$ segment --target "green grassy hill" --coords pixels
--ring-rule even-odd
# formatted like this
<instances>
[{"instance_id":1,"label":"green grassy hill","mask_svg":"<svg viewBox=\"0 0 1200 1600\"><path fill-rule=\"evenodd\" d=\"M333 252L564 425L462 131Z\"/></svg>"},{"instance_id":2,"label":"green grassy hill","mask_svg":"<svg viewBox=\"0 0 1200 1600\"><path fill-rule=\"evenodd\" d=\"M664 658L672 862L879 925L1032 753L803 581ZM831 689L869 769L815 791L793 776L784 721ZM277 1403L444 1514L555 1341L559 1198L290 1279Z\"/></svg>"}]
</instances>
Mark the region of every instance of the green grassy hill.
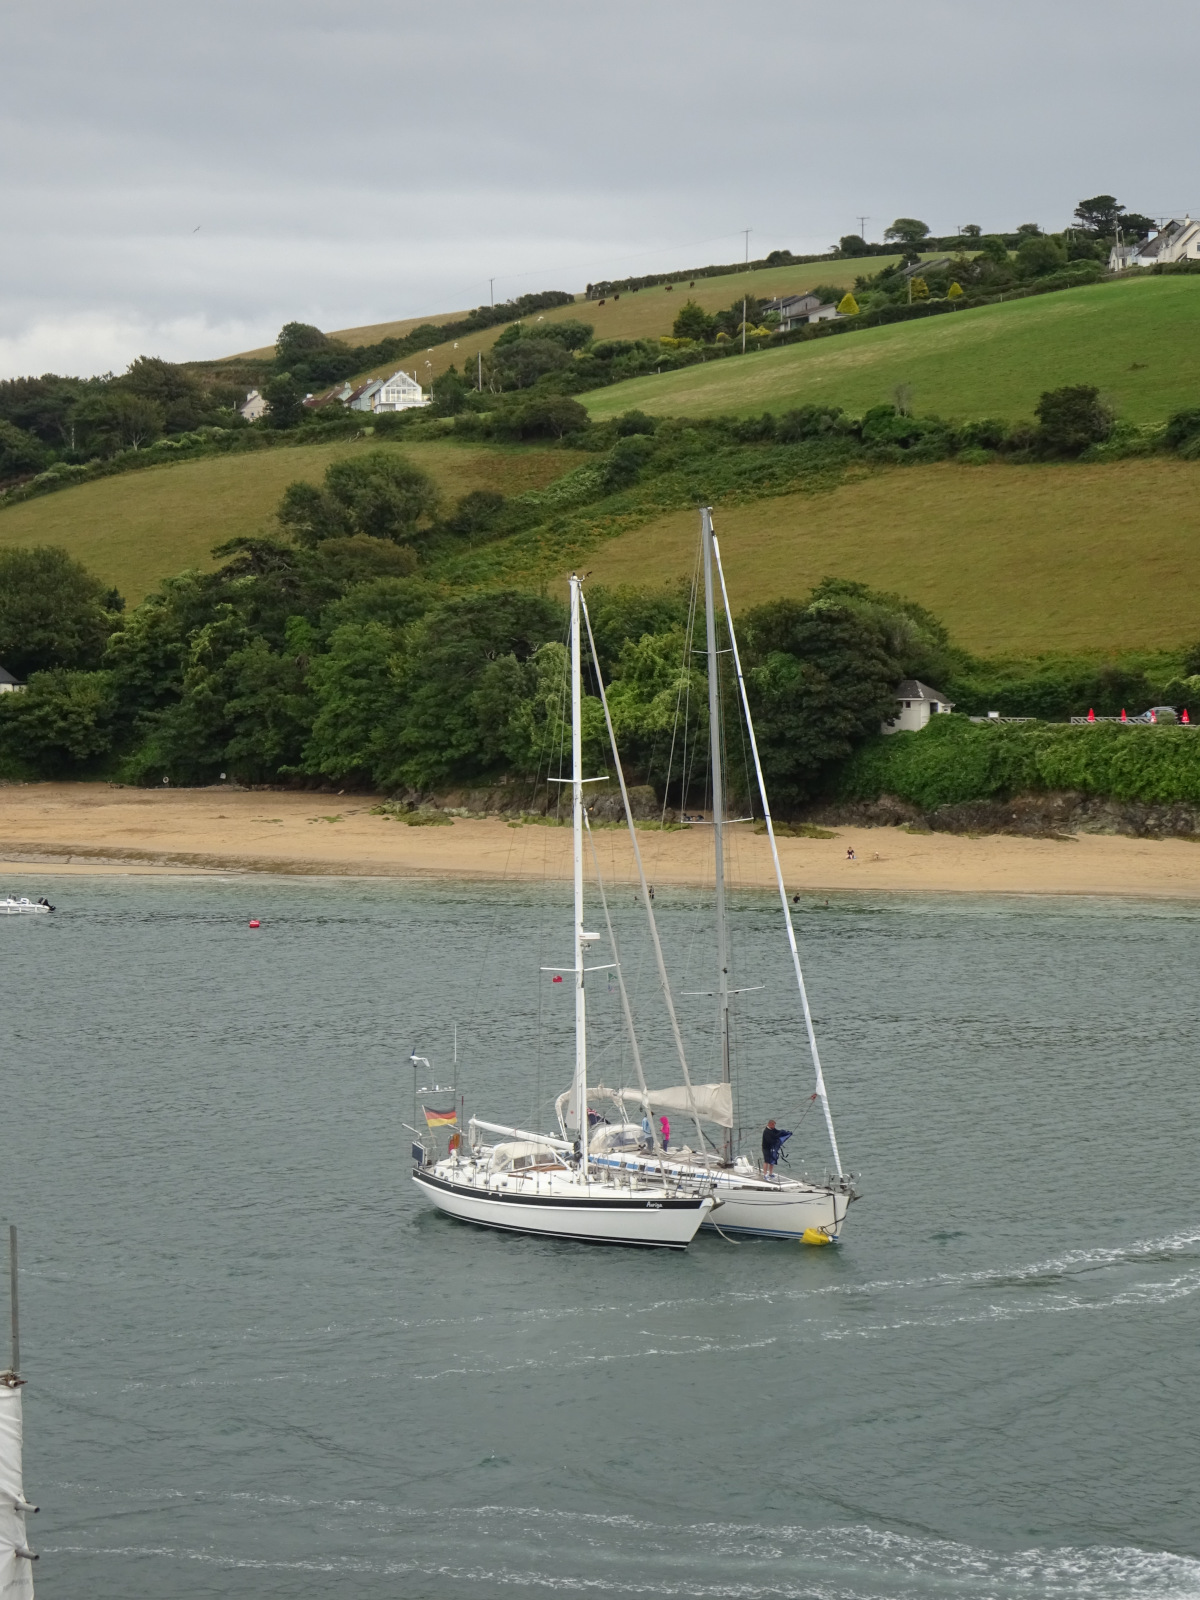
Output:
<instances>
[{"instance_id":1,"label":"green grassy hill","mask_svg":"<svg viewBox=\"0 0 1200 1600\"><path fill-rule=\"evenodd\" d=\"M132 605L166 577L189 567L208 569L212 547L230 538L272 531L273 515L285 485L299 478L318 483L330 461L371 448L397 449L398 445L353 441L216 457L156 467L103 479L21 503L0 512L0 546L50 544L62 546L105 581L116 586ZM445 498L454 499L474 489L489 488L511 495L542 486L575 466L582 457L561 451L500 448L449 443L405 444L404 452L431 474Z\"/></svg>"},{"instance_id":2,"label":"green grassy hill","mask_svg":"<svg viewBox=\"0 0 1200 1600\"><path fill-rule=\"evenodd\" d=\"M824 576L850 578L902 593L931 609L964 647L981 654L1172 649L1200 637L1200 464L1153 458L1105 465L967 466L950 463L867 473L831 491L787 495L717 508L714 516L735 611L777 597L802 597ZM595 547L586 560L595 584L663 584L692 574L698 546L697 512L691 508L666 514Z\"/></svg>"},{"instance_id":3,"label":"green grassy hill","mask_svg":"<svg viewBox=\"0 0 1200 1600\"><path fill-rule=\"evenodd\" d=\"M883 256L866 259L835 260L696 279L692 288L684 278L669 289L662 285L607 298L605 304L578 297L575 303L534 314L537 321L583 320L594 326L597 338L655 338L668 334L680 307L690 297L710 313L728 308L743 292L763 299L804 292L821 283L848 289L859 274L877 272L899 260L899 256ZM471 370L478 352L488 353L503 330L502 324L459 340L439 343L399 363L424 385L454 364L461 370ZM404 334L422 322L444 323L459 312L339 331L330 336L354 344L373 342L392 334ZM394 361L361 376L387 376L397 366ZM270 356L270 349L251 353Z\"/></svg>"},{"instance_id":4,"label":"green grassy hill","mask_svg":"<svg viewBox=\"0 0 1200 1600\"><path fill-rule=\"evenodd\" d=\"M1031 416L1041 391L1070 383L1094 383L1113 399L1121 415L1138 422L1158 421L1182 406L1200 404L1200 276L1119 281L713 361L677 372L637 379L581 397L598 420L631 408L671 415L753 414L820 402L840 405L855 414L891 399L898 384L909 385L914 411L964 419L990 416L1007 419Z\"/></svg>"}]
</instances>

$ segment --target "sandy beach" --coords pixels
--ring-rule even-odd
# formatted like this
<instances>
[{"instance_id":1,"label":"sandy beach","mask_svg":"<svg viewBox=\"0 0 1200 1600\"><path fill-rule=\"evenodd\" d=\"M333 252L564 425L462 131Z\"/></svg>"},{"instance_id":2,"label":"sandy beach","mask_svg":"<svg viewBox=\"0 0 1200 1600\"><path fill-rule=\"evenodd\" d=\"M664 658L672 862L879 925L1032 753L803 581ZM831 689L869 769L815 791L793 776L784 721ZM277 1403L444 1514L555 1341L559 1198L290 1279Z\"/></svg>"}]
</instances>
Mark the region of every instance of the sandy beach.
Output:
<instances>
[{"instance_id":1,"label":"sandy beach","mask_svg":"<svg viewBox=\"0 0 1200 1600\"><path fill-rule=\"evenodd\" d=\"M416 827L372 812L372 797L209 789L150 791L96 784L32 784L0 787L0 893L8 882L26 892L30 879L66 872L253 872L283 874L400 877L431 875L477 879L568 878L571 868L570 830L533 824L513 826L501 819L456 819L448 826ZM918 892L982 892L1200 897L1200 845L1184 841L1086 835L1069 840L907 833L897 828L842 828L829 840L785 838L779 842L787 884L794 890L829 891L870 889ZM639 837L649 878L657 884L703 884L711 880L711 835L702 828L673 832L643 831ZM769 887L773 880L767 839L744 825L730 829L730 877L742 885ZM625 830L606 828L593 835L606 879L630 882L635 872Z\"/></svg>"}]
</instances>

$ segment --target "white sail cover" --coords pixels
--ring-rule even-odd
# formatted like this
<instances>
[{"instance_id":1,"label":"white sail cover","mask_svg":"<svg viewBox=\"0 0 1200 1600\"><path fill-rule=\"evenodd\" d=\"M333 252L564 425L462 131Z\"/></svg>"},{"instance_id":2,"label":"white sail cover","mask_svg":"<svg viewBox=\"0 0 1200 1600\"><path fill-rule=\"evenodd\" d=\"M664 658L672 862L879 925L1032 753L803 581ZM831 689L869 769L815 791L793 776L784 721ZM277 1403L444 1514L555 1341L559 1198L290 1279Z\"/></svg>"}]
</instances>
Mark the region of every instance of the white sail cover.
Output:
<instances>
[{"instance_id":1,"label":"white sail cover","mask_svg":"<svg viewBox=\"0 0 1200 1600\"><path fill-rule=\"evenodd\" d=\"M22 1408L20 1388L0 1379L0 1600L32 1600L34 1593L32 1562L15 1554L16 1549L27 1547L25 1515L15 1508L24 1501L22 1468Z\"/></svg>"},{"instance_id":2,"label":"white sail cover","mask_svg":"<svg viewBox=\"0 0 1200 1600\"><path fill-rule=\"evenodd\" d=\"M615 1091L598 1085L592 1092L594 1099L603 1097L637 1106L647 1103L651 1110L668 1112L683 1116L697 1114L701 1120L729 1128L733 1127L733 1115L731 1085L720 1083L702 1084L648 1090L644 1098L640 1089L630 1088Z\"/></svg>"},{"instance_id":3,"label":"white sail cover","mask_svg":"<svg viewBox=\"0 0 1200 1600\"><path fill-rule=\"evenodd\" d=\"M690 1089L686 1086L649 1090L646 1097L652 1110L672 1112L683 1115L698 1114L701 1120L728 1128L733 1126L732 1094L730 1084L719 1082L710 1084L693 1084ZM638 1090L631 1097L641 1103L642 1097Z\"/></svg>"}]
</instances>

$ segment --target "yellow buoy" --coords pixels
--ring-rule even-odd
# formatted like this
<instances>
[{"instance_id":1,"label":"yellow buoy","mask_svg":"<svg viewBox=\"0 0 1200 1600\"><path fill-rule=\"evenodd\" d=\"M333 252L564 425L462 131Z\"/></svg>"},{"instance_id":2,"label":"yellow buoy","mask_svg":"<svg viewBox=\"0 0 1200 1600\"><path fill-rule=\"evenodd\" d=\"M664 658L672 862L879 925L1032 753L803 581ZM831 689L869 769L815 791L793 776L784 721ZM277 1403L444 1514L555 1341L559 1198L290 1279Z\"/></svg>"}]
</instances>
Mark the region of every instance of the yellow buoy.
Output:
<instances>
[{"instance_id":1,"label":"yellow buoy","mask_svg":"<svg viewBox=\"0 0 1200 1600\"><path fill-rule=\"evenodd\" d=\"M808 1245L817 1246L824 1246L833 1243L832 1239L823 1229L815 1227L809 1227L802 1233L802 1242Z\"/></svg>"}]
</instances>

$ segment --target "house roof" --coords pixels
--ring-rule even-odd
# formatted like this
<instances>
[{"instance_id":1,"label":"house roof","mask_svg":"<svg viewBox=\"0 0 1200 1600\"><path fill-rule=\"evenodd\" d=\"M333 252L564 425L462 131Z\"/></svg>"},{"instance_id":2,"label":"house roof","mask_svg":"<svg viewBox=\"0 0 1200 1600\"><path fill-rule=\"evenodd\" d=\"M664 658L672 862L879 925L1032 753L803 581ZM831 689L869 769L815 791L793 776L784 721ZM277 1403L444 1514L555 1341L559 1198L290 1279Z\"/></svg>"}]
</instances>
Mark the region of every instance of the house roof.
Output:
<instances>
[{"instance_id":1,"label":"house roof","mask_svg":"<svg viewBox=\"0 0 1200 1600\"><path fill-rule=\"evenodd\" d=\"M0 666L0 684L4 684L15 685L21 681L17 679L2 666Z\"/></svg>"},{"instance_id":2,"label":"house roof","mask_svg":"<svg viewBox=\"0 0 1200 1600\"><path fill-rule=\"evenodd\" d=\"M355 387L346 398L346 403L350 404L367 394L374 393L383 387L383 379L372 379Z\"/></svg>"},{"instance_id":3,"label":"house roof","mask_svg":"<svg viewBox=\"0 0 1200 1600\"><path fill-rule=\"evenodd\" d=\"M899 700L934 701L944 705L953 705L943 693L917 680L903 680L895 689L895 697Z\"/></svg>"}]
</instances>

